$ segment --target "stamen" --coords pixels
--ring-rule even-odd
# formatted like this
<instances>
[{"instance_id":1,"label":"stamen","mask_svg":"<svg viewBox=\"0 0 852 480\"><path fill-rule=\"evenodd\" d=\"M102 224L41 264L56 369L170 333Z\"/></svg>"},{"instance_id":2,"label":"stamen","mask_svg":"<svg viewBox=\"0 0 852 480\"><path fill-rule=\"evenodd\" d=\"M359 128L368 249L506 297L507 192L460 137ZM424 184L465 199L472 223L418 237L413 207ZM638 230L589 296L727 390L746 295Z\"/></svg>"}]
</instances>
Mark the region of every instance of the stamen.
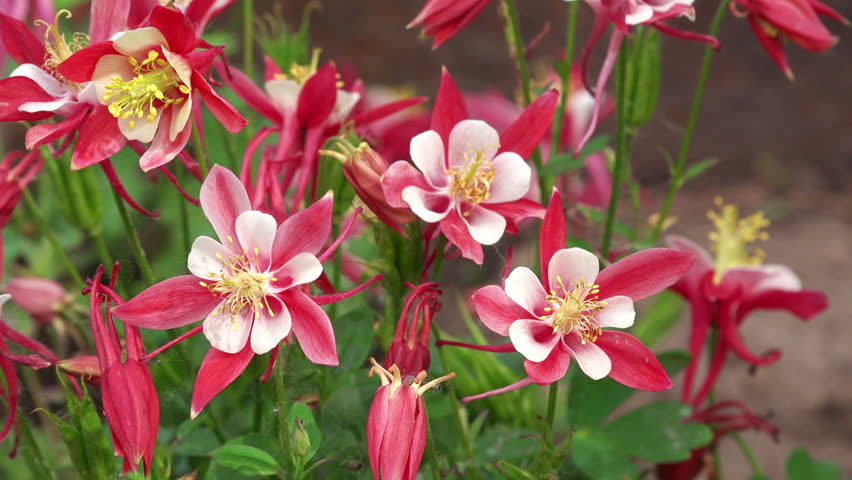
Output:
<instances>
[{"instance_id":1,"label":"stamen","mask_svg":"<svg viewBox=\"0 0 852 480\"><path fill-rule=\"evenodd\" d=\"M457 166L448 170L450 178L450 194L458 200L474 204L478 204L490 198L490 191L495 175L493 164L484 158L485 151L493 147L487 147L481 150L473 149L463 153L463 166Z\"/></svg>"},{"instance_id":2,"label":"stamen","mask_svg":"<svg viewBox=\"0 0 852 480\"><path fill-rule=\"evenodd\" d=\"M607 302L598 300L599 285L589 284L583 279L573 282L568 288L561 277L557 276L558 289L550 289L550 294L546 296L546 301L552 305L544 309L548 314L541 316L540 319L547 321L552 325L554 334L565 335L575 332L581 337L581 342L594 341L602 334L602 330L598 322L595 318L595 313L606 307Z\"/></svg>"},{"instance_id":3,"label":"stamen","mask_svg":"<svg viewBox=\"0 0 852 480\"><path fill-rule=\"evenodd\" d=\"M238 255L233 255L226 259L220 253L216 253L216 258L220 261L222 266L220 272L208 272L208 276L216 280L213 282L200 282L200 284L215 294L225 299L220 308L222 314L228 313L235 329L237 326L236 317L246 308L252 309L256 320L264 311L271 316L275 316L266 293L271 279L266 272L261 272L258 267L259 250L254 248L254 256L250 256L245 253Z\"/></svg>"},{"instance_id":4,"label":"stamen","mask_svg":"<svg viewBox=\"0 0 852 480\"><path fill-rule=\"evenodd\" d=\"M711 211L707 213L708 217L714 224L717 230L708 234L711 242L710 248L716 255L714 278L714 282L718 284L727 270L738 266L757 265L762 264L765 258L765 253L761 248L750 246L751 243L768 240L769 236L764 230L769 226L770 222L761 211L746 217L738 218L739 213L737 207L733 205L725 205L720 197L716 197L715 202L719 208L719 212Z\"/></svg>"}]
</instances>

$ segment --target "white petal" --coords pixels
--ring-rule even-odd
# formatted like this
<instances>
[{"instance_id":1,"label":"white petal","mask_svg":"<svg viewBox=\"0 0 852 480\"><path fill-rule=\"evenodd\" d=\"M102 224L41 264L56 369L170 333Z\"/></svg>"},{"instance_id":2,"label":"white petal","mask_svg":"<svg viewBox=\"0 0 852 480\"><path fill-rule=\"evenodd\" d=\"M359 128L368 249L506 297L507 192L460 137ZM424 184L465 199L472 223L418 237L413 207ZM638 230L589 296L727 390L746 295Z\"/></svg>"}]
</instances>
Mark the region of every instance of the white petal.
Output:
<instances>
[{"instance_id":1,"label":"white petal","mask_svg":"<svg viewBox=\"0 0 852 480\"><path fill-rule=\"evenodd\" d=\"M595 314L595 318L598 322L599 326L603 328L609 327L620 328L627 328L633 325L635 318L635 312L633 302L631 298L626 296L615 296L606 299L607 305L600 311Z\"/></svg>"},{"instance_id":2,"label":"white petal","mask_svg":"<svg viewBox=\"0 0 852 480\"><path fill-rule=\"evenodd\" d=\"M434 223L439 221L446 217L454 203L450 197L444 192L427 192L415 186L408 186L403 189L401 196L403 200L407 203L415 215L429 223Z\"/></svg>"},{"instance_id":3,"label":"white petal","mask_svg":"<svg viewBox=\"0 0 852 480\"><path fill-rule=\"evenodd\" d=\"M205 236L201 236L195 240L188 256L187 265L190 272L194 275L201 278L209 280L216 280L216 275L221 274L225 262L233 255L230 250L212 238Z\"/></svg>"},{"instance_id":4,"label":"white petal","mask_svg":"<svg viewBox=\"0 0 852 480\"><path fill-rule=\"evenodd\" d=\"M478 207L470 211L462 217L468 225L470 233L474 240L483 245L492 245L498 242L504 233L506 225L506 219L497 213L482 207Z\"/></svg>"},{"instance_id":5,"label":"white petal","mask_svg":"<svg viewBox=\"0 0 852 480\"><path fill-rule=\"evenodd\" d=\"M68 88L62 84L52 75L41 68L33 64L22 64L11 72L10 77L20 76L28 78L32 80L36 83L47 93L56 97L64 97L68 92Z\"/></svg>"},{"instance_id":6,"label":"white petal","mask_svg":"<svg viewBox=\"0 0 852 480\"><path fill-rule=\"evenodd\" d=\"M589 341L583 342L577 334L572 334L565 337L565 344L571 354L575 359L583 372L592 379L597 380L605 377L610 373L612 366L611 360L604 351L593 342Z\"/></svg>"},{"instance_id":7,"label":"white petal","mask_svg":"<svg viewBox=\"0 0 852 480\"><path fill-rule=\"evenodd\" d=\"M48 102L29 102L19 105L19 111L32 113L35 112L43 112L48 111L55 112L64 107L70 103L76 103L71 96L60 98L60 99Z\"/></svg>"},{"instance_id":8,"label":"white petal","mask_svg":"<svg viewBox=\"0 0 852 480\"><path fill-rule=\"evenodd\" d=\"M113 77L118 77L125 81L134 78L135 74L132 67L125 56L119 55L104 55L98 61L93 72L92 81L96 91L98 100L101 104L108 105L112 103L115 99L103 100L107 92L106 86L113 82Z\"/></svg>"},{"instance_id":9,"label":"white petal","mask_svg":"<svg viewBox=\"0 0 852 480\"><path fill-rule=\"evenodd\" d=\"M500 146L498 132L485 122L480 120L465 120L458 123L451 131L449 141L449 166L466 165L470 159L475 158L477 153L481 151L483 160L489 161L495 156Z\"/></svg>"},{"instance_id":10,"label":"white petal","mask_svg":"<svg viewBox=\"0 0 852 480\"><path fill-rule=\"evenodd\" d=\"M298 100L302 87L294 81L287 79L268 80L265 84L265 88L273 103L283 110L295 112L298 104Z\"/></svg>"},{"instance_id":11,"label":"white petal","mask_svg":"<svg viewBox=\"0 0 852 480\"><path fill-rule=\"evenodd\" d=\"M635 7L633 11L625 16L625 23L629 25L637 25L643 23L647 21L653 17L654 11L650 6L642 4Z\"/></svg>"},{"instance_id":12,"label":"white petal","mask_svg":"<svg viewBox=\"0 0 852 480\"><path fill-rule=\"evenodd\" d=\"M530 188L531 170L530 166L518 155L512 152L504 152L497 156L491 161L494 169L494 179L491 184L489 198L483 203L498 203L509 202L521 199L526 195Z\"/></svg>"},{"instance_id":13,"label":"white petal","mask_svg":"<svg viewBox=\"0 0 852 480\"><path fill-rule=\"evenodd\" d=\"M754 286L755 291L768 290L773 289L787 291L798 291L802 289L802 284L799 278L790 268L783 265L769 264L762 267L767 276Z\"/></svg>"},{"instance_id":14,"label":"white petal","mask_svg":"<svg viewBox=\"0 0 852 480\"><path fill-rule=\"evenodd\" d=\"M430 130L414 136L410 143L410 155L413 163L424 175L428 183L436 188L443 188L448 185L444 146L442 139L437 132Z\"/></svg>"},{"instance_id":15,"label":"white petal","mask_svg":"<svg viewBox=\"0 0 852 480\"><path fill-rule=\"evenodd\" d=\"M337 93L335 105L332 115L337 122L344 122L358 102L361 98L360 94L356 92L350 92L343 90L338 90Z\"/></svg>"},{"instance_id":16,"label":"white petal","mask_svg":"<svg viewBox=\"0 0 852 480\"><path fill-rule=\"evenodd\" d=\"M225 309L224 301L203 321L203 333L213 347L227 353L238 353L244 348L248 340L252 325L253 311L247 308L234 317Z\"/></svg>"},{"instance_id":17,"label":"white petal","mask_svg":"<svg viewBox=\"0 0 852 480\"><path fill-rule=\"evenodd\" d=\"M275 280L270 282L271 291L278 292L294 286L306 284L315 281L322 273L323 269L322 265L313 253L303 252L293 257L283 266L270 274Z\"/></svg>"},{"instance_id":18,"label":"white petal","mask_svg":"<svg viewBox=\"0 0 852 480\"><path fill-rule=\"evenodd\" d=\"M118 125L121 132L128 140L136 140L145 143L150 143L153 139L157 131L161 118L164 116L160 113L153 118L150 122L145 118L139 118L135 115L126 118L117 118ZM130 126L130 122L134 123L133 129Z\"/></svg>"},{"instance_id":19,"label":"white petal","mask_svg":"<svg viewBox=\"0 0 852 480\"><path fill-rule=\"evenodd\" d=\"M553 349L560 342L561 335L555 334L552 327L544 322L539 320L517 320L510 325L509 332L509 336L514 347L520 353L527 359L533 362L542 362L548 357Z\"/></svg>"},{"instance_id":20,"label":"white petal","mask_svg":"<svg viewBox=\"0 0 852 480\"><path fill-rule=\"evenodd\" d=\"M163 46L169 46L161 32L156 27L145 27L140 29L131 30L117 34L112 39L115 50L124 55L137 57L143 59L147 58L150 47L158 45Z\"/></svg>"},{"instance_id":21,"label":"white petal","mask_svg":"<svg viewBox=\"0 0 852 480\"><path fill-rule=\"evenodd\" d=\"M11 295L9 294L0 294L0 309L10 298L11 300Z\"/></svg>"},{"instance_id":22,"label":"white petal","mask_svg":"<svg viewBox=\"0 0 852 480\"><path fill-rule=\"evenodd\" d=\"M259 260L259 265L262 270L268 269L268 264L277 227L277 223L272 216L255 210L252 210L241 213L236 219L235 224L235 231L240 244L247 252L256 254Z\"/></svg>"},{"instance_id":23,"label":"white petal","mask_svg":"<svg viewBox=\"0 0 852 480\"><path fill-rule=\"evenodd\" d=\"M599 261L596 255L581 248L574 247L557 251L551 258L548 269L549 279L549 284L551 289L557 289L559 282L558 276L566 288L570 288L570 285L578 281L582 280L591 286L599 273Z\"/></svg>"},{"instance_id":24,"label":"white petal","mask_svg":"<svg viewBox=\"0 0 852 480\"><path fill-rule=\"evenodd\" d=\"M169 128L169 140L173 142L185 128L192 128L188 124L190 115L192 110L192 95L188 95L183 103L177 106L173 106L169 107L179 109L173 114Z\"/></svg>"},{"instance_id":25,"label":"white petal","mask_svg":"<svg viewBox=\"0 0 852 480\"><path fill-rule=\"evenodd\" d=\"M535 316L540 315L544 308L550 305L546 300L546 295L545 291L536 275L529 268L523 267L516 267L505 280L504 289L509 298Z\"/></svg>"},{"instance_id":26,"label":"white petal","mask_svg":"<svg viewBox=\"0 0 852 480\"><path fill-rule=\"evenodd\" d=\"M250 341L252 350L258 355L266 353L277 345L290 333L291 325L291 315L285 304L277 297L273 295L268 295L266 299L272 312L271 317L268 310L262 310L261 314L255 319L253 324Z\"/></svg>"}]
</instances>

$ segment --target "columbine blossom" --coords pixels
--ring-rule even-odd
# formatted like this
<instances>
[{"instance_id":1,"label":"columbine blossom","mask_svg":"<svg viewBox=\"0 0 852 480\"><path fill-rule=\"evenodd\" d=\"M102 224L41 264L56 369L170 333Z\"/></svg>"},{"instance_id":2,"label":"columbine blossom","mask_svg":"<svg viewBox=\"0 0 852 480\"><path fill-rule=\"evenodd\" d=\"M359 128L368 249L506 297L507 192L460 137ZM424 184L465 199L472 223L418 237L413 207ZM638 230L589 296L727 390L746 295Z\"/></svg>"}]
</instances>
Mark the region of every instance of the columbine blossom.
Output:
<instances>
[{"instance_id":1,"label":"columbine blossom","mask_svg":"<svg viewBox=\"0 0 852 480\"><path fill-rule=\"evenodd\" d=\"M214 57L221 54L223 47L213 47L197 38L187 18L181 12L158 6L152 11L147 26L123 32L104 42L93 44L76 52L58 66L61 76L75 82L93 82L99 103L83 125L72 156L72 167L78 169L103 161L120 150L129 140L152 144L140 159L140 167L146 171L168 163L185 147L192 129L191 117L194 94L198 92L212 114L232 133L240 131L248 122L234 107L215 92L204 78Z\"/></svg>"},{"instance_id":2,"label":"columbine blossom","mask_svg":"<svg viewBox=\"0 0 852 480\"><path fill-rule=\"evenodd\" d=\"M530 188L531 169L524 160L532 151L549 128L558 95L555 90L542 95L522 113L520 117L501 134L481 120L469 120L461 94L448 72L444 71L441 85L432 118L432 129L415 136L411 141L410 154L413 165L405 161L394 162L382 177L382 187L389 204L394 207L407 207L427 223L440 223L441 230L450 242L460 249L463 256L479 264L483 261L482 245L494 245L506 231L515 232L517 222L525 218L543 216L544 209L539 203L524 199Z\"/></svg>"},{"instance_id":3,"label":"columbine blossom","mask_svg":"<svg viewBox=\"0 0 852 480\"><path fill-rule=\"evenodd\" d=\"M278 226L273 216L250 209L248 195L237 177L227 169L216 165L202 184L200 199L202 208L217 234L219 240L204 236L197 238L188 257L188 268L192 274L168 279L149 288L126 303L115 308L115 315L130 325L156 329L176 328L204 319L201 329L212 347L201 367L192 406L193 416L214 396L238 376L254 355L267 353L292 333L311 362L326 365L337 365L338 359L333 329L329 318L319 305L336 301L362 290L366 285L349 292L321 297L310 297L306 286L319 278L323 271L321 262L329 257L340 240L320 254L331 232L332 198L329 194L310 207L293 215Z\"/></svg>"},{"instance_id":4,"label":"columbine blossom","mask_svg":"<svg viewBox=\"0 0 852 480\"><path fill-rule=\"evenodd\" d=\"M672 387L670 379L652 352L635 337L610 328L626 328L632 325L635 317L634 302L663 290L675 282L692 265L691 255L669 249L650 249L631 255L599 272L599 259L593 254L579 248L563 248L566 240L564 219L560 194L554 190L540 236L541 280L527 267L516 267L505 280L504 286L487 286L478 290L472 297L476 312L485 325L497 334L510 337L511 343L495 346L477 346L448 342L441 343L500 352L518 352L524 355L527 378L507 387L472 397L468 397L468 401L534 383L544 385L557 381L565 375L572 357L585 374L594 379L609 377L629 387L645 390L664 390Z\"/></svg>"},{"instance_id":5,"label":"columbine blossom","mask_svg":"<svg viewBox=\"0 0 852 480\"><path fill-rule=\"evenodd\" d=\"M755 366L769 365L777 361L782 354L777 349L760 355L750 352L737 330L750 312L763 309L785 310L806 321L827 308L827 297L823 292L803 289L800 280L791 269L782 265L763 264L765 253L750 244L769 238L764 229L770 224L762 212L740 219L737 207L722 204L721 198L716 200L721 211L708 213L717 230L710 235L715 257L694 242L678 236L671 236L667 240L670 247L695 255L697 260L688 273L673 288L689 301L692 319L689 346L692 359L685 372L682 399L699 406L710 392L723 366L728 352L732 351L743 360ZM704 383L698 392L693 396L695 377L710 328L717 327L720 333Z\"/></svg>"},{"instance_id":6,"label":"columbine blossom","mask_svg":"<svg viewBox=\"0 0 852 480\"><path fill-rule=\"evenodd\" d=\"M422 37L433 37L432 50L436 49L445 42L457 34L478 16L492 0L427 0L417 16L408 24L407 28L422 26Z\"/></svg>"}]
</instances>

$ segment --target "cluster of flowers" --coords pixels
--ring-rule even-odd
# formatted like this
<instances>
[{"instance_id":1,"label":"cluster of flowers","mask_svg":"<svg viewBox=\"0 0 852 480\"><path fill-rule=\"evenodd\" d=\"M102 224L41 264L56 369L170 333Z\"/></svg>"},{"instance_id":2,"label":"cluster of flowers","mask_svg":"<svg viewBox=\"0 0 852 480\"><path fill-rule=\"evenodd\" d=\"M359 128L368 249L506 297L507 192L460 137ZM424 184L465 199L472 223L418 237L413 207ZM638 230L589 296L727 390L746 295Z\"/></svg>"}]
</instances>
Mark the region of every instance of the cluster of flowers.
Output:
<instances>
[{"instance_id":1,"label":"cluster of flowers","mask_svg":"<svg viewBox=\"0 0 852 480\"><path fill-rule=\"evenodd\" d=\"M151 216L126 193L109 160L126 145L138 153L141 170L162 173L203 210L218 238L197 237L187 257L188 275L166 279L126 301L115 292L117 266L106 285L102 266L86 288L96 355L62 359L38 342L0 322L0 367L7 381L0 391L11 412L0 434L1 442L17 424L18 389L15 364L35 368L57 365L65 374L99 384L117 455L124 457L124 471L150 470L159 426L159 401L148 361L178 343L201 333L211 345L198 370L189 413L194 419L217 394L242 374L254 356L269 354L268 380L280 348L296 341L310 362L333 367L339 363L333 325L322 306L356 295L382 279L378 274L349 291L337 292L322 266L359 225L360 206L332 238L334 198L317 190L321 154L339 157L347 181L379 225L407 236L406 224L423 221L423 278L439 257L456 252L478 265L484 262L483 246L495 245L531 218L541 219L539 276L527 266L509 269L499 285L486 286L473 293L473 307L485 327L510 341L501 345L440 344L522 355L527 376L506 387L464 398L469 401L534 384L546 386L565 377L572 358L591 379L610 378L631 388L654 391L672 388L672 381L650 349L624 330L635 322L634 303L672 286L690 302L693 325L688 346L694 357L685 374L682 400L697 408L690 420L714 425L717 435L750 427L775 430L738 401L704 405L730 351L755 366L772 364L781 354L755 355L744 344L736 328L756 309L783 309L807 320L826 308L825 295L804 289L787 267L760 264L762 257L748 250L748 243L760 239L766 223L761 215L738 220L736 210L726 205L712 218L719 231L713 239L716 259L687 239L671 237L668 248L651 248L628 255L603 269L596 253L567 245L564 195L572 202L606 207L613 188L602 153L586 159L587 186L563 182L552 192L539 192L537 174L527 161L550 130L561 92L548 89L520 112L511 102L463 95L445 69L431 115L404 111L425 102L424 97L378 104L359 81L344 81L333 63L281 66L267 59L264 88L225 61L223 49L199 38L206 25L232 1L135 2L92 1L90 32L67 41L59 29L60 11L39 38L15 15L0 12L0 31L7 53L19 66L0 83L0 121L38 122L26 131L27 153L13 152L0 162L0 228L6 226L23 191L47 161L40 151L58 157L71 147L71 170L100 166L118 192L132 207ZM384 366L373 360L372 370L381 380L367 420L368 455L375 478L415 478L426 442L424 392L453 374L427 382L431 322L440 305L440 285L424 281L410 288ZM592 49L609 25L615 25L593 98L580 84L570 91L563 138L566 147L579 152L608 108L602 95L625 36L637 25L649 25L667 34L717 45L716 39L673 29L664 21L693 14L692 1L588 1L597 17L576 78L581 85ZM774 60L791 76L780 44L785 37L813 51L823 51L835 42L816 15L841 16L816 0L735 1L730 9L747 18ZM184 149L194 131L203 139L201 103L231 133L242 131L248 121L216 91L213 72L269 124L256 130L237 173L219 165L207 170ZM422 25L437 47L461 30L488 4L488 0L429 0L409 26ZM18 304L44 324L69 301L64 287L44 279L16 278L6 286ZM170 343L146 353L139 329L172 329L203 321ZM202 182L199 199L188 196L166 165L176 158ZM720 333L704 383L696 390L698 364L711 327ZM685 464L659 467L665 478L690 478L702 469L702 451ZM340 133L353 132L378 146L351 145ZM26 356L10 352L6 339L32 352ZM124 342L117 335L116 320L124 322ZM337 252L355 270L358 262ZM278 142L263 144L276 133Z\"/></svg>"}]
</instances>

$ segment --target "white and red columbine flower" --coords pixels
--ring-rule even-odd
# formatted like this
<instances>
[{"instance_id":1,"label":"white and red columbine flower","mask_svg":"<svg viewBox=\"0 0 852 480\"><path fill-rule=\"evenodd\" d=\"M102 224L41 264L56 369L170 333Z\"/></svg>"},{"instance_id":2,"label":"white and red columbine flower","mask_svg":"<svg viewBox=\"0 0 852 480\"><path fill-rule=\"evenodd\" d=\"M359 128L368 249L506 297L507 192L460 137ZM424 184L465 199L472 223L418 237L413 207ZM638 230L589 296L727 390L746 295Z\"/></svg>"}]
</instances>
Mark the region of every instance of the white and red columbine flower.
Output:
<instances>
[{"instance_id":1,"label":"white and red columbine flower","mask_svg":"<svg viewBox=\"0 0 852 480\"><path fill-rule=\"evenodd\" d=\"M58 66L59 73L70 81L81 83L90 81L94 84L100 104L89 116L82 127L72 157L72 167L79 169L102 161L119 151L129 140L152 144L140 159L141 169L148 171L170 161L185 147L192 129L191 113L194 94L198 92L212 114L233 134L248 124L230 103L216 93L204 78L215 56L221 54L222 47L213 47L196 37L193 27L181 11L158 6L151 13L147 26L117 34L108 41L97 43L76 52Z\"/></svg>"},{"instance_id":2,"label":"white and red columbine flower","mask_svg":"<svg viewBox=\"0 0 852 480\"><path fill-rule=\"evenodd\" d=\"M516 351L524 355L527 378L505 388L467 398L471 400L533 383L547 385L564 377L572 357L585 374L596 380L607 376L631 388L656 391L670 388L672 384L667 374L651 351L634 336L610 328L627 328L633 324L635 315L633 303L667 288L689 269L693 261L691 255L669 249L649 249L630 255L600 272L598 256L579 248L565 248L565 225L560 195L554 190L541 232L540 241L542 280L526 267L518 267L509 274L502 286L489 286L479 289L472 297L475 310L485 325L497 334L510 337L511 343L494 347L485 346L478 349L507 352ZM449 341L441 343L478 348Z\"/></svg>"},{"instance_id":3,"label":"white and red columbine flower","mask_svg":"<svg viewBox=\"0 0 852 480\"><path fill-rule=\"evenodd\" d=\"M214 396L238 376L254 355L267 353L292 333L308 359L316 364L337 365L338 356L331 322L319 304L331 303L363 289L367 284L350 292L322 297L309 297L307 285L320 277L323 271L321 261L329 257L337 243L322 251L330 235L333 203L331 195L327 195L310 207L291 216L279 226L271 215L250 209L248 195L238 178L226 168L215 166L203 183L200 195L201 205L220 241L204 236L197 238L188 257L188 268L192 274L168 279L147 289L126 303L115 308L115 315L131 325L155 329L171 329L204 319L201 329L212 347L202 365L196 385L192 408L193 416Z\"/></svg>"},{"instance_id":4,"label":"white and red columbine flower","mask_svg":"<svg viewBox=\"0 0 852 480\"><path fill-rule=\"evenodd\" d=\"M416 136L411 140L410 153L413 165L403 160L393 163L382 178L382 187L389 204L398 208L407 207L427 223L440 223L441 230L450 242L458 247L464 256L479 264L483 261L482 245L494 245L507 230L515 233L517 222L525 218L543 216L544 208L538 203L524 198L530 187L531 170L525 161L549 128L559 94L554 89L541 96L522 113L518 119L501 134L483 121L469 120L462 96L448 72L444 71L432 119L432 129Z\"/></svg>"}]
</instances>

